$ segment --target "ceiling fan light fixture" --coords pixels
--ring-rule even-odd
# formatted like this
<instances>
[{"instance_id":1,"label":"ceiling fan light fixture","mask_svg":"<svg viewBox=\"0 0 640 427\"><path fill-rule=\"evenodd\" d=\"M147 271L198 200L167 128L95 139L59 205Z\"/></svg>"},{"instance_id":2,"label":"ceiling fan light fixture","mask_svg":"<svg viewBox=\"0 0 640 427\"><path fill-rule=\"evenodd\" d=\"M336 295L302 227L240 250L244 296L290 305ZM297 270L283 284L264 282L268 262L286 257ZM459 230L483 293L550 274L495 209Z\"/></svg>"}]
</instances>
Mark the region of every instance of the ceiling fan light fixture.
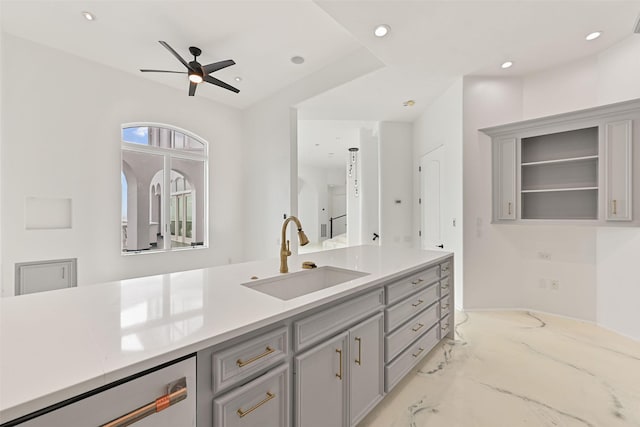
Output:
<instances>
[{"instance_id":1,"label":"ceiling fan light fixture","mask_svg":"<svg viewBox=\"0 0 640 427\"><path fill-rule=\"evenodd\" d=\"M194 72L190 72L189 75L189 80L194 83L202 83L203 79L203 76Z\"/></svg>"},{"instance_id":2,"label":"ceiling fan light fixture","mask_svg":"<svg viewBox=\"0 0 640 427\"><path fill-rule=\"evenodd\" d=\"M386 36L390 31L390 26L385 24L381 24L381 25L376 26L374 30L374 35L377 37L381 38Z\"/></svg>"}]
</instances>

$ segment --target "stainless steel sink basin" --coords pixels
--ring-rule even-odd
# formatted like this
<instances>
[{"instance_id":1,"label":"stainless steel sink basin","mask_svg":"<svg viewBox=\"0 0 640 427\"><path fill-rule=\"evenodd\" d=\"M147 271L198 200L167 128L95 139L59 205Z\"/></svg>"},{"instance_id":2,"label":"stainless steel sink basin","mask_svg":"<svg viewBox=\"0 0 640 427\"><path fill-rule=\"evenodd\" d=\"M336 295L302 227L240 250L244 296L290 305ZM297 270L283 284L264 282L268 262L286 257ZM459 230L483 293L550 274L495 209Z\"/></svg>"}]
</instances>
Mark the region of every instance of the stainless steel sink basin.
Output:
<instances>
[{"instance_id":1,"label":"stainless steel sink basin","mask_svg":"<svg viewBox=\"0 0 640 427\"><path fill-rule=\"evenodd\" d=\"M368 273L327 266L317 268L288 274L265 279L242 283L242 285L263 293L273 296L282 300L288 300L343 283L368 275Z\"/></svg>"}]
</instances>

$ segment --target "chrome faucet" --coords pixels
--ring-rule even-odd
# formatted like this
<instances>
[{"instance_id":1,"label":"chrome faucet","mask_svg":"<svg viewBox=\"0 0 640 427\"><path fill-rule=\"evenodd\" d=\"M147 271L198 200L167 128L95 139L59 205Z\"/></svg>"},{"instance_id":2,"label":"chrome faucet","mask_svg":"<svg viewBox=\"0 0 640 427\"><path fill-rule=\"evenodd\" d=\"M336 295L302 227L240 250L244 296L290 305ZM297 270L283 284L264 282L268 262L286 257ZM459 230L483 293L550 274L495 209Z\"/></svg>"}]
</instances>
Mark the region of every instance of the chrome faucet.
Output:
<instances>
[{"instance_id":1,"label":"chrome faucet","mask_svg":"<svg viewBox=\"0 0 640 427\"><path fill-rule=\"evenodd\" d=\"M286 237L286 229L289 222L293 220L296 224L298 231L299 240L301 247L309 243L309 241L302 229L302 226L298 218L291 216L286 218L283 224L282 229L281 243L280 254L280 273L288 273L287 257L291 255L290 246L290 241Z\"/></svg>"}]
</instances>

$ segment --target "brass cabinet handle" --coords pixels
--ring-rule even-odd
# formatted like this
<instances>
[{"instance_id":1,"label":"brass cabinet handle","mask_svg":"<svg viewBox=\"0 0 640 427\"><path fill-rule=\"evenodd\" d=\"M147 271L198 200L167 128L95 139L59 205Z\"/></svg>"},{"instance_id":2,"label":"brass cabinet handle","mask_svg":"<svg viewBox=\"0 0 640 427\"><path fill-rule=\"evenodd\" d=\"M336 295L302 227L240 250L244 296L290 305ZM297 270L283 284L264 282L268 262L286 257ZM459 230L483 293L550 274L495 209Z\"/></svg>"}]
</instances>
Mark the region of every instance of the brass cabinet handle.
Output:
<instances>
[{"instance_id":1,"label":"brass cabinet handle","mask_svg":"<svg viewBox=\"0 0 640 427\"><path fill-rule=\"evenodd\" d=\"M419 347L418 350L420 350L416 353L411 355L414 357L418 357L424 350L424 348Z\"/></svg>"},{"instance_id":2,"label":"brass cabinet handle","mask_svg":"<svg viewBox=\"0 0 640 427\"><path fill-rule=\"evenodd\" d=\"M270 392L266 392L266 397L261 401L256 404L250 408L248 410L244 411L240 407L237 411L238 416L241 418L249 414L257 409L269 401L276 397L275 393Z\"/></svg>"},{"instance_id":3,"label":"brass cabinet handle","mask_svg":"<svg viewBox=\"0 0 640 427\"><path fill-rule=\"evenodd\" d=\"M508 205L508 215L511 215L512 213L512 202L509 202Z\"/></svg>"},{"instance_id":4,"label":"brass cabinet handle","mask_svg":"<svg viewBox=\"0 0 640 427\"><path fill-rule=\"evenodd\" d=\"M101 425L101 427L123 427L128 426L147 417L148 416L161 411L187 398L187 393L186 378L184 377L179 380L168 385L168 393L147 404L105 424Z\"/></svg>"},{"instance_id":5,"label":"brass cabinet handle","mask_svg":"<svg viewBox=\"0 0 640 427\"><path fill-rule=\"evenodd\" d=\"M358 343L358 358L354 360L356 364L361 365L362 358L362 354L361 341L362 341L360 337L356 337L355 339Z\"/></svg>"},{"instance_id":6,"label":"brass cabinet handle","mask_svg":"<svg viewBox=\"0 0 640 427\"><path fill-rule=\"evenodd\" d=\"M412 331L416 332L422 328L423 326L424 328L424 324L418 323L418 326L414 328L412 328Z\"/></svg>"},{"instance_id":7,"label":"brass cabinet handle","mask_svg":"<svg viewBox=\"0 0 640 427\"><path fill-rule=\"evenodd\" d=\"M342 355L342 351L343 350L339 349L334 350L339 354L339 373L337 373L335 374L337 378L341 380L343 376L343 366Z\"/></svg>"},{"instance_id":8,"label":"brass cabinet handle","mask_svg":"<svg viewBox=\"0 0 640 427\"><path fill-rule=\"evenodd\" d=\"M252 358L245 361L243 361L240 359L237 360L236 363L238 367L243 367L260 359L274 352L276 350L268 346L267 346L264 352Z\"/></svg>"},{"instance_id":9,"label":"brass cabinet handle","mask_svg":"<svg viewBox=\"0 0 640 427\"><path fill-rule=\"evenodd\" d=\"M613 202L613 215L617 215L617 200L614 199Z\"/></svg>"},{"instance_id":10,"label":"brass cabinet handle","mask_svg":"<svg viewBox=\"0 0 640 427\"><path fill-rule=\"evenodd\" d=\"M418 299L417 303L412 304L412 307L417 307L424 302L423 300L419 299Z\"/></svg>"}]
</instances>

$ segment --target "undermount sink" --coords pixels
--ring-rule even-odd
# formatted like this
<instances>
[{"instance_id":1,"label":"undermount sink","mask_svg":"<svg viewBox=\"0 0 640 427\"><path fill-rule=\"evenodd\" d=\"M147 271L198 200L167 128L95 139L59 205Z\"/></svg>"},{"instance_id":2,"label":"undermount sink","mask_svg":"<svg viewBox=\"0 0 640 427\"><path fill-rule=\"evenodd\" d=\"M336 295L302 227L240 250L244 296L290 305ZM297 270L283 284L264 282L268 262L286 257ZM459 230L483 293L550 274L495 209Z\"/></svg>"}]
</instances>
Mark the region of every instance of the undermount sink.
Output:
<instances>
[{"instance_id":1,"label":"undermount sink","mask_svg":"<svg viewBox=\"0 0 640 427\"><path fill-rule=\"evenodd\" d=\"M282 300L288 300L320 290L353 280L368 275L368 273L328 266L324 266L317 268L288 274L244 283L242 285L263 293L273 296Z\"/></svg>"}]
</instances>

